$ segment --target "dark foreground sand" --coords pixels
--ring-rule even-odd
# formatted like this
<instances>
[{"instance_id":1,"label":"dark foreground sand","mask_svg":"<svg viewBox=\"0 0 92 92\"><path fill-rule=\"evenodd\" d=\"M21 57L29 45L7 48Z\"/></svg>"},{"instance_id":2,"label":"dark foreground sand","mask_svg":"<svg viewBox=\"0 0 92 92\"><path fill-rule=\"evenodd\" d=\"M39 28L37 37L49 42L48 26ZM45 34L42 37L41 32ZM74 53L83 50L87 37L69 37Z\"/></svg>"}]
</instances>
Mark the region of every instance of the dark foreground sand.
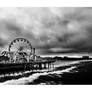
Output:
<instances>
[{"instance_id":1,"label":"dark foreground sand","mask_svg":"<svg viewBox=\"0 0 92 92\"><path fill-rule=\"evenodd\" d=\"M78 68L75 69L71 71L73 72L68 73L64 73L62 76L62 83L65 84L82 84L83 85L88 84L92 84L92 62L86 62L84 63L83 63L76 67ZM75 71L76 71L76 72L75 73Z\"/></svg>"}]
</instances>

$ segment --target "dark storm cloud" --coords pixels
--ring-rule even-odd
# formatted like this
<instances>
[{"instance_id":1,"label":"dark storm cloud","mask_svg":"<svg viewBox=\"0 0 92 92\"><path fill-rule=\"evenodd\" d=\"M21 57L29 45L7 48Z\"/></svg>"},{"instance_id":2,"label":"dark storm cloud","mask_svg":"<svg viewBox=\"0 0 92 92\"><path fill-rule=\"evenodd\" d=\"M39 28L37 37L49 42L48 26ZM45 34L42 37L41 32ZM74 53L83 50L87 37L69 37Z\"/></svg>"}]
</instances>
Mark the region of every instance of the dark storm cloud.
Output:
<instances>
[{"instance_id":1,"label":"dark storm cloud","mask_svg":"<svg viewBox=\"0 0 92 92\"><path fill-rule=\"evenodd\" d=\"M40 53L44 54L67 53L71 53L92 52L92 42L91 44L92 38L92 8L1 8L0 11L0 39L2 39L0 42L0 46L4 46L8 44L8 42L12 41L14 38L19 37L23 37L27 38L38 51Z\"/></svg>"},{"instance_id":2,"label":"dark storm cloud","mask_svg":"<svg viewBox=\"0 0 92 92\"><path fill-rule=\"evenodd\" d=\"M9 20L10 21L2 20L0 22L0 46L4 46L8 44L8 41L9 43L11 39L12 41L15 36L18 37L16 36L21 35L21 29L20 28L16 23Z\"/></svg>"},{"instance_id":3,"label":"dark storm cloud","mask_svg":"<svg viewBox=\"0 0 92 92\"><path fill-rule=\"evenodd\" d=\"M7 45L7 42L2 39L0 39L0 47L4 47L6 43Z\"/></svg>"},{"instance_id":4,"label":"dark storm cloud","mask_svg":"<svg viewBox=\"0 0 92 92\"><path fill-rule=\"evenodd\" d=\"M21 30L23 29L19 27L21 26L16 23L9 20L10 21L4 21L4 23L3 23L7 30L11 32L13 31L15 34L20 35L21 35Z\"/></svg>"},{"instance_id":5,"label":"dark storm cloud","mask_svg":"<svg viewBox=\"0 0 92 92\"><path fill-rule=\"evenodd\" d=\"M75 52L73 53L78 52L76 53L85 52L92 52L92 43L91 45L92 37L92 12L91 14L92 10L92 9L88 9L84 8L85 9L78 8L71 12L71 8L68 12L70 13L65 12L65 14L63 20L61 16L58 17L58 15L54 21L54 19L47 21L45 21L43 22L46 28L51 29L52 29L52 35L53 33L52 38L54 35L55 40L50 44L53 44L53 46L52 47L48 46L49 49L47 49L47 53L68 53ZM61 46L61 51L59 48L59 52L56 48L56 47L60 48ZM52 50L50 50L50 48L55 48ZM69 50L66 49L68 48ZM54 41L54 44L53 43Z\"/></svg>"}]
</instances>

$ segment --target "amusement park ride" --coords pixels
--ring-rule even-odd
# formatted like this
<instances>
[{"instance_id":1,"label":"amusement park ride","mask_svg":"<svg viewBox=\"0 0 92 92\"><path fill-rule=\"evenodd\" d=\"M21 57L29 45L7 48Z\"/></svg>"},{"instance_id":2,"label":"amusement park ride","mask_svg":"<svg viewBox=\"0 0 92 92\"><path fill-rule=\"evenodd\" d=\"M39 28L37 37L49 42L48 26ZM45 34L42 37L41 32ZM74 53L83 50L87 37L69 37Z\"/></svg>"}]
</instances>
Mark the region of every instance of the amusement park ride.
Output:
<instances>
[{"instance_id":1,"label":"amusement park ride","mask_svg":"<svg viewBox=\"0 0 92 92\"><path fill-rule=\"evenodd\" d=\"M53 64L54 61L52 60L48 61L50 60L45 60L43 63L43 59L39 56L38 57L35 53L35 48L33 48L31 44L27 39L23 38L17 38L15 39L10 43L8 47L8 51L4 51L1 53L1 57L2 56L6 57L6 59L1 61L0 64L0 70L2 70L4 72L16 71L27 70L41 69L48 68L48 69L55 66ZM2 73L1 71L0 73Z\"/></svg>"},{"instance_id":2,"label":"amusement park ride","mask_svg":"<svg viewBox=\"0 0 92 92\"><path fill-rule=\"evenodd\" d=\"M19 63L28 62L35 61L36 57L35 53L35 49L34 47L33 49L31 44L27 39L23 38L17 38L15 39L9 44L8 51L4 51L0 54L8 57L9 57L9 61L5 61L5 63Z\"/></svg>"}]
</instances>

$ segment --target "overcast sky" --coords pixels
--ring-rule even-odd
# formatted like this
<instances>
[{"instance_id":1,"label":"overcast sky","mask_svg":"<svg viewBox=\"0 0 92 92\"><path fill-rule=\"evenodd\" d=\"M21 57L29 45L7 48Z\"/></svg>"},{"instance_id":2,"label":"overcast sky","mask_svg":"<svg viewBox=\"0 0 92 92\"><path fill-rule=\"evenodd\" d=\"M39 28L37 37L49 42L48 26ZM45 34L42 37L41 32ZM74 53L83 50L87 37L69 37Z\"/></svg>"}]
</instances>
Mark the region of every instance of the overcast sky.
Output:
<instances>
[{"instance_id":1,"label":"overcast sky","mask_svg":"<svg viewBox=\"0 0 92 92\"><path fill-rule=\"evenodd\" d=\"M22 37L26 38L31 42L32 46L36 48L37 52L38 53L44 55L52 54L50 55L56 54L75 53L83 53L92 52L92 8L62 8L64 7L58 8L41 8L35 7L37 8L24 7L26 8L0 8L0 47L3 48L7 46L11 41L17 37Z\"/></svg>"}]
</instances>

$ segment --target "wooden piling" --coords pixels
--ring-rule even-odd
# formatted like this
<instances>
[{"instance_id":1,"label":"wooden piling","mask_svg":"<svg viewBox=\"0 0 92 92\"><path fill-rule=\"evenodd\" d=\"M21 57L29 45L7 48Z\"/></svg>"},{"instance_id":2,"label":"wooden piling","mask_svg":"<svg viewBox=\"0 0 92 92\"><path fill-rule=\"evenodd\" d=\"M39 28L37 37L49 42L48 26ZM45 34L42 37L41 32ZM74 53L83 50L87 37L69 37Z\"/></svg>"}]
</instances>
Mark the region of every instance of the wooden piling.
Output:
<instances>
[{"instance_id":1,"label":"wooden piling","mask_svg":"<svg viewBox=\"0 0 92 92\"><path fill-rule=\"evenodd\" d=\"M46 69L46 63L44 63L44 69Z\"/></svg>"}]
</instances>

